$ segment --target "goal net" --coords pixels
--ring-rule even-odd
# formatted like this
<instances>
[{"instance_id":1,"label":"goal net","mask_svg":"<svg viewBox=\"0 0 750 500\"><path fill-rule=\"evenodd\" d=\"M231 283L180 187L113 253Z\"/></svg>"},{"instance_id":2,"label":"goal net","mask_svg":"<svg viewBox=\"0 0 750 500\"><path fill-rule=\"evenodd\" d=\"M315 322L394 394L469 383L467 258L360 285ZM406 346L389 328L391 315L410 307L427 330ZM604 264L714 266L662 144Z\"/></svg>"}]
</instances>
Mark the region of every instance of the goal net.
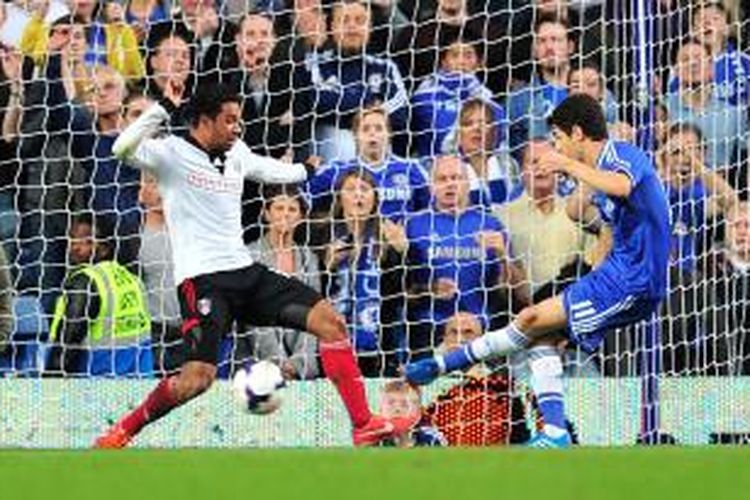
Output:
<instances>
[{"instance_id":1,"label":"goal net","mask_svg":"<svg viewBox=\"0 0 750 500\"><path fill-rule=\"evenodd\" d=\"M194 122L189 100L200 86L224 84L242 97L242 139L256 154L316 165L315 175L301 185L274 185L247 179L242 187L242 237L254 260L304 282L330 300L346 322L373 408L388 412L421 411L420 434L403 442L494 446L524 442L543 425L524 354L498 359L443 379L419 392L398 381L404 364L446 351L508 323L526 306L559 294L606 259L614 236L600 214L611 209L600 195L593 216L584 216L578 183L573 178L539 170L538 159L553 147L548 117L569 94L586 93L601 103L610 139L638 144L652 157L671 209L668 295L654 320L610 331L601 344L581 345L562 339L556 347L564 363L566 415L581 445L626 445L638 442L733 443L750 439L749 340L746 335L750 263L750 213L746 203L750 61L746 16L737 2L556 0L304 0L101 2L33 0L4 3L0 8L2 137L0 141L0 409L0 447L83 447L147 394L158 379L176 373L187 354L164 207L157 176L129 167L113 156L111 147L121 131L156 101L170 111L164 132L186 135ZM218 350L218 383L208 393L146 430L136 443L154 446L330 446L350 443L345 411L324 375L316 339L310 333L274 326L257 326L245 311L234 311L236 318ZM263 358L278 363L289 382L281 411L262 418L245 414L234 399L230 380L237 370ZM230 190L223 168L197 176L190 189Z\"/></svg>"}]
</instances>

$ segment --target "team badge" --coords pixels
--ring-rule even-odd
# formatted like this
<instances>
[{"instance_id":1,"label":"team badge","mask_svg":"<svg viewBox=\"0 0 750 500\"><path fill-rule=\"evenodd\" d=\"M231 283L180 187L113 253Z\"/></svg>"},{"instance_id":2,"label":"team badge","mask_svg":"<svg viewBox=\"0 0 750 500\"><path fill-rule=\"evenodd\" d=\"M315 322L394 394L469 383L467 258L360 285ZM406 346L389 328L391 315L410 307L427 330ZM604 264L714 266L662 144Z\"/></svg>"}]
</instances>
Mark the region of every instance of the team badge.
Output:
<instances>
[{"instance_id":1,"label":"team badge","mask_svg":"<svg viewBox=\"0 0 750 500\"><path fill-rule=\"evenodd\" d=\"M197 303L197 310L201 315L206 316L210 314L211 310L211 299L207 298L203 298L205 299L200 299Z\"/></svg>"}]
</instances>

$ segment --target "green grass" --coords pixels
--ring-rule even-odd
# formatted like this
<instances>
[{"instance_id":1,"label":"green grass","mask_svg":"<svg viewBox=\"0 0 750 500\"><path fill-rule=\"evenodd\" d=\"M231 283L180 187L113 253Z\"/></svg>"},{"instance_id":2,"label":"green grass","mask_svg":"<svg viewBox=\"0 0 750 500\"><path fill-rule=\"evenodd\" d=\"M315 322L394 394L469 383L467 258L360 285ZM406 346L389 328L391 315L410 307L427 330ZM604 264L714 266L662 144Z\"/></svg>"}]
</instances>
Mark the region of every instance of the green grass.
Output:
<instances>
[{"instance_id":1,"label":"green grass","mask_svg":"<svg viewBox=\"0 0 750 500\"><path fill-rule=\"evenodd\" d=\"M496 449L248 450L128 450L120 452L70 451L0 451L0 500L24 500L35 499L160 500L170 498L211 500L223 498L243 500L310 499L390 500L398 498L467 500L476 498L505 500L516 499L629 499L685 499L717 500L750 498L750 448L673 448L576 449L569 451L543 451L520 449Z\"/></svg>"}]
</instances>

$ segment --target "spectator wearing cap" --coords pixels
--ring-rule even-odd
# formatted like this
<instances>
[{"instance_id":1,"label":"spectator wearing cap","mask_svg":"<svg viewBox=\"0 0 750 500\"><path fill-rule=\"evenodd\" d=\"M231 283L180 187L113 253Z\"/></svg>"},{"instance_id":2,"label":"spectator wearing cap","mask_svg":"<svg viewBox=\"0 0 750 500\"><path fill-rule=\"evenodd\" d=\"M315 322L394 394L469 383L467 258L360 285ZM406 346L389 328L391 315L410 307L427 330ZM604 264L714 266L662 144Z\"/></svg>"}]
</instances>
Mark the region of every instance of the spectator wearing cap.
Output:
<instances>
[{"instance_id":1,"label":"spectator wearing cap","mask_svg":"<svg viewBox=\"0 0 750 500\"><path fill-rule=\"evenodd\" d=\"M421 157L426 158L443 152L448 153L449 145L446 141L454 131L462 104L471 99L478 98L487 102L494 114L493 121L498 127L497 146L506 139L507 133L504 129L506 125L506 117L504 108L492 99L492 93L478 79L476 75L481 63L475 46L459 37L445 46L441 53L439 69L421 83L412 97L412 122L411 127L417 152Z\"/></svg>"},{"instance_id":2,"label":"spectator wearing cap","mask_svg":"<svg viewBox=\"0 0 750 500\"><path fill-rule=\"evenodd\" d=\"M396 140L403 142L404 138L400 133L404 131L406 126L408 97L398 68L391 60L368 55L365 51L371 32L371 12L366 3L356 0L348 0L334 4L332 15L331 26L335 52L325 57L314 59L309 69L309 78L313 88L314 110L316 117L315 138L318 155L327 161L352 159L357 155L351 129L352 120L357 110L376 101L381 103L388 113ZM396 149L399 153L403 147L399 144Z\"/></svg>"}]
</instances>

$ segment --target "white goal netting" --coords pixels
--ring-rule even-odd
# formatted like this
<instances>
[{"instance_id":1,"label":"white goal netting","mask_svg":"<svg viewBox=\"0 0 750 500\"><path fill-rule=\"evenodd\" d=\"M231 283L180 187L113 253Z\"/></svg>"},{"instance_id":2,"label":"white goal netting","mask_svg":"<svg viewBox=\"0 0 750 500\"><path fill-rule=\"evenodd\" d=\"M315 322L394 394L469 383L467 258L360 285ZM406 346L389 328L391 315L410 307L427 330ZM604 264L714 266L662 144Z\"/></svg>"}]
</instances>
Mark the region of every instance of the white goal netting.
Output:
<instances>
[{"instance_id":1,"label":"white goal netting","mask_svg":"<svg viewBox=\"0 0 750 500\"><path fill-rule=\"evenodd\" d=\"M750 338L746 335L750 300L750 212L746 204L750 62L746 16L737 1L668 0L633 2L593 0L173 0L17 0L0 5L0 117L0 409L0 446L82 446L144 395L155 380L177 370L183 358L180 310L165 220L155 179L121 163L111 153L117 135L154 101L170 108L169 131L184 134L190 123L189 99L199 85L228 84L243 97L243 139L255 153L298 162L317 156L318 173L302 186L275 186L245 182L242 207L245 242L256 261L296 277L325 295L345 318L374 407L410 403L411 390L393 382L406 362L444 351L509 322L524 306L559 293L607 256L609 230L573 222L566 209L576 183L567 177L541 174L534 167L539 154L551 146L547 117L568 94L584 92L600 101L613 139L636 142L652 153L671 208L670 291L657 321L612 332L596 352L560 344L567 380L568 418L583 444L626 444L663 434L684 443L736 442L750 436ZM226 384L179 412L195 417L196 426L172 417L145 433L142 443L163 446L321 446L347 443L342 409L324 379L315 338L303 331L236 323L220 345L219 378L226 379L251 359L276 361L290 381L282 411L262 421L237 412ZM437 429L448 443L492 445L523 442L541 423L529 385L525 358L514 358L475 368L465 378L451 377L420 394L425 426Z\"/></svg>"}]
</instances>

